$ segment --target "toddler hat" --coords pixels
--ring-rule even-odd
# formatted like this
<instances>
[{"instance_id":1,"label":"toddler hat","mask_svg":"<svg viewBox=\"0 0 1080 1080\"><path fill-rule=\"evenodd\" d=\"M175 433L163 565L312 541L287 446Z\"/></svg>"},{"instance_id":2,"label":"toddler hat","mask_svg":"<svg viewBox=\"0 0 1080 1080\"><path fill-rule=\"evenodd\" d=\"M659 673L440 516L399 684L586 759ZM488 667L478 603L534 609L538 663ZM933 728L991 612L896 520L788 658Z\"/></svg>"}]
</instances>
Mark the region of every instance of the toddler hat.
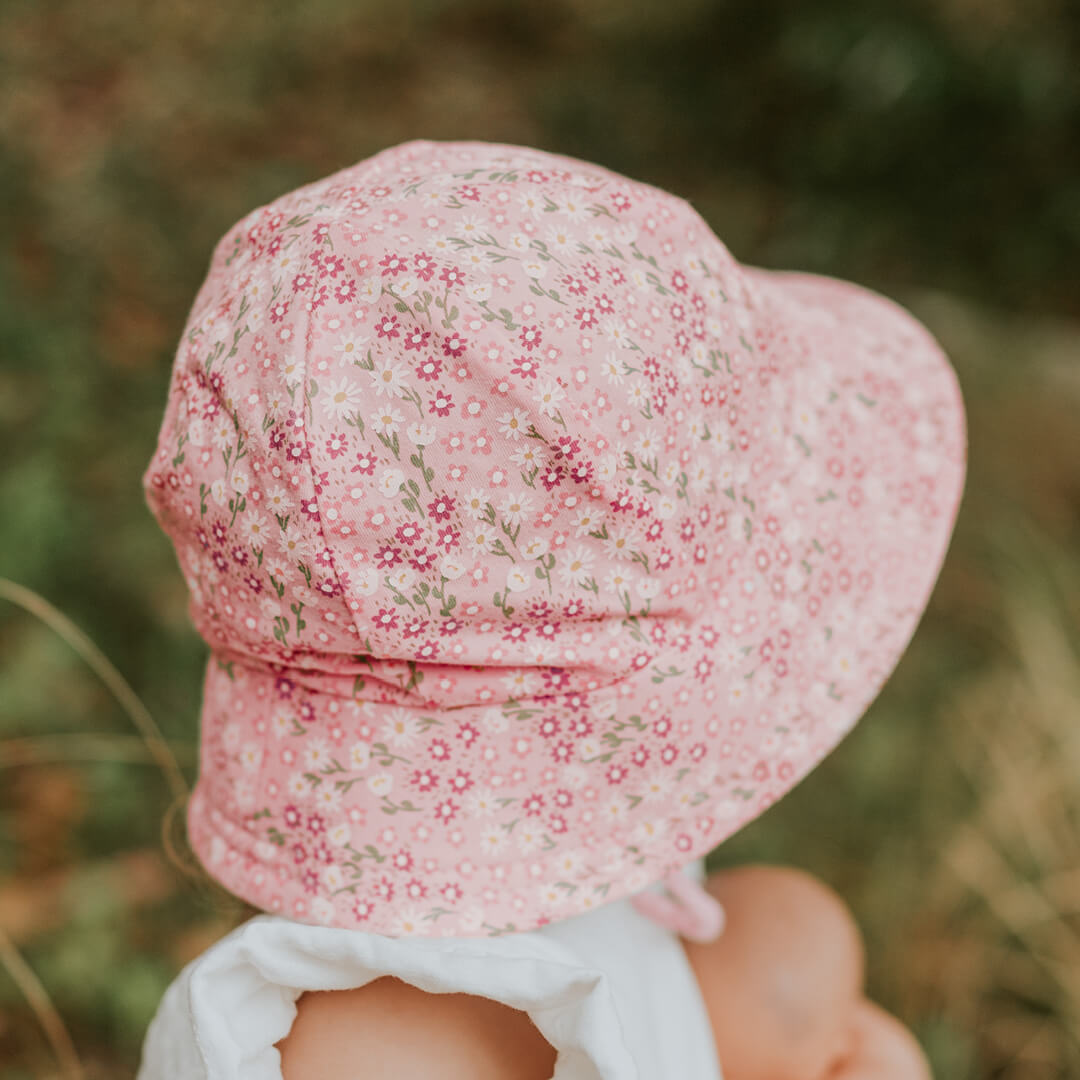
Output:
<instances>
[{"instance_id":1,"label":"toddler hat","mask_svg":"<svg viewBox=\"0 0 1080 1080\"><path fill-rule=\"evenodd\" d=\"M687 201L593 165L538 150L477 142L414 141L392 148L253 211L219 242L177 352L158 447L142 480L150 508L175 546L196 627L211 648L203 688L199 779L186 812L191 844L212 877L257 907L302 921L400 935L482 935L534 928L636 892L712 848L787 792L842 738L876 695L913 635L944 558L962 489L965 461L964 407L953 372L932 336L902 308L865 288L817 276L741 267Z\"/></svg>"}]
</instances>

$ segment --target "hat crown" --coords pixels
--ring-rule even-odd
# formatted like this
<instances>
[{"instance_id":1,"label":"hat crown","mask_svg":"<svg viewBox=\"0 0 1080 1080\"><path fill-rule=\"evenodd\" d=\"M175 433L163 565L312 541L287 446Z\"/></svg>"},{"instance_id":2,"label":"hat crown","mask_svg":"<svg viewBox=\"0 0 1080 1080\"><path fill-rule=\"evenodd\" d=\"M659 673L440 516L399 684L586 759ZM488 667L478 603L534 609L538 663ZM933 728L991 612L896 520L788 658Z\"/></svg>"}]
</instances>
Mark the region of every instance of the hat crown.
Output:
<instances>
[{"instance_id":1,"label":"hat crown","mask_svg":"<svg viewBox=\"0 0 1080 1080\"><path fill-rule=\"evenodd\" d=\"M753 321L743 273L686 201L595 167L538 151L488 144L404 144L249 213L221 242L188 323L174 374L174 425L162 430L163 447L182 463L187 480L175 487L144 477L152 507L177 544L192 588L192 617L210 645L222 654L360 678L382 698L457 704L604 686L648 664L659 641L698 615L725 511L688 495L723 488L740 455L717 413L726 396L767 388L767 371L751 385ZM216 549L215 534L233 537L238 519L249 544ZM193 490L201 493L198 523L180 511ZM213 563L214 591L199 586Z\"/></svg>"}]
</instances>

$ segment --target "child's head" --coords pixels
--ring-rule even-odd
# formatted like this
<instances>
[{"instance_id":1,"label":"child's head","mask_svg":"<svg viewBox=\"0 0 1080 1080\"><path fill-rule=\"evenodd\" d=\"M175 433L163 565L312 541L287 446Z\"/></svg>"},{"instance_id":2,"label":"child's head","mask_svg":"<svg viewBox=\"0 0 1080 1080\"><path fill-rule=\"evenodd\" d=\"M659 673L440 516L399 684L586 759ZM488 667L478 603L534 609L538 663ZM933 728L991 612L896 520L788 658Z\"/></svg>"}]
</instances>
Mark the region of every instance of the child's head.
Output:
<instances>
[{"instance_id":1,"label":"child's head","mask_svg":"<svg viewBox=\"0 0 1080 1080\"><path fill-rule=\"evenodd\" d=\"M200 779L187 816L193 846L214 877L249 902L303 920L402 934L477 934L531 928L632 892L715 845L790 789L851 727L890 672L916 626L943 556L963 481L963 409L952 373L933 340L899 307L854 285L740 267L686 201L594 166L526 148L418 142L396 147L252 212L219 243L178 352L157 452L144 477L150 506L173 541L191 593L191 617L211 648L204 690Z\"/></svg>"}]
</instances>

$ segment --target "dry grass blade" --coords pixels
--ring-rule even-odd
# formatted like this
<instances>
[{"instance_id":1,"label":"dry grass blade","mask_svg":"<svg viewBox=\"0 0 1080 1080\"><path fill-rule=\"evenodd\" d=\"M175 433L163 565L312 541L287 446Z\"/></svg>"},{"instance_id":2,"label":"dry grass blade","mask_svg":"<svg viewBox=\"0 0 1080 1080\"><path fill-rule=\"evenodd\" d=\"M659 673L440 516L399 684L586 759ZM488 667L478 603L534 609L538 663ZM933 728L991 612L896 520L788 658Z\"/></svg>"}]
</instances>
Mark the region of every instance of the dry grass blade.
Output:
<instances>
[{"instance_id":1,"label":"dry grass blade","mask_svg":"<svg viewBox=\"0 0 1080 1080\"><path fill-rule=\"evenodd\" d=\"M1080 756L1080 667L1075 630L1069 613L1073 581L1059 579L1051 552L1043 558L1019 557L1003 591L1002 625L1010 630L1012 660L958 689L945 710L954 762L969 784L976 799L966 818L953 828L941 849L943 875L937 893L943 920L981 940L990 959L979 987L961 987L967 1016L978 1025L984 1075L1020 1080L1074 1076L1080 1057L1080 841L1080 795L1076 779ZM981 901L974 909L965 896Z\"/></svg>"},{"instance_id":2,"label":"dry grass blade","mask_svg":"<svg viewBox=\"0 0 1080 1080\"><path fill-rule=\"evenodd\" d=\"M0 961L35 1013L59 1063L66 1080L84 1080L86 1074L66 1027L43 985L4 931L0 927Z\"/></svg>"},{"instance_id":3,"label":"dry grass blade","mask_svg":"<svg viewBox=\"0 0 1080 1080\"><path fill-rule=\"evenodd\" d=\"M123 676L89 637L61 612L37 593L5 578L0 578L0 596L19 606L40 619L66 641L84 660L110 690L127 713L145 741L148 750L163 772L174 799L182 799L187 795L188 787L175 756L148 710Z\"/></svg>"},{"instance_id":4,"label":"dry grass blade","mask_svg":"<svg viewBox=\"0 0 1080 1080\"><path fill-rule=\"evenodd\" d=\"M73 733L69 734L15 738L0 741L0 769L45 762L66 761L106 761L128 763L159 764L157 759L141 736ZM194 747L189 744L174 744L171 749L174 756L186 763L193 761L195 756Z\"/></svg>"}]
</instances>

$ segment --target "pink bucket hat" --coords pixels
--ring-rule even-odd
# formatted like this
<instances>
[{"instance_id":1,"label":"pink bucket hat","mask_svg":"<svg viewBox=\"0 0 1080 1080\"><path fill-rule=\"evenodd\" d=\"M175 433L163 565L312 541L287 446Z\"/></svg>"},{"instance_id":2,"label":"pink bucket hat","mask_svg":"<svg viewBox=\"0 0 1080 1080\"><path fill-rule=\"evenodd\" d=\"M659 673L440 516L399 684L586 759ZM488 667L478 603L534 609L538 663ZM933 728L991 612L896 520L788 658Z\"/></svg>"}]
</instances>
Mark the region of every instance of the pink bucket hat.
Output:
<instances>
[{"instance_id":1,"label":"pink bucket hat","mask_svg":"<svg viewBox=\"0 0 1080 1080\"><path fill-rule=\"evenodd\" d=\"M177 549L194 623L211 648L204 686L200 776L187 811L191 843L211 875L251 904L304 921L400 935L479 935L530 929L634 892L708 851L787 792L842 738L876 695L914 633L944 557L962 489L966 451L962 401L952 370L931 336L904 310L873 292L831 279L741 267L686 201L587 163L512 145L416 141L386 151L252 212L219 243L177 353L158 449L142 480L151 509Z\"/></svg>"}]
</instances>

